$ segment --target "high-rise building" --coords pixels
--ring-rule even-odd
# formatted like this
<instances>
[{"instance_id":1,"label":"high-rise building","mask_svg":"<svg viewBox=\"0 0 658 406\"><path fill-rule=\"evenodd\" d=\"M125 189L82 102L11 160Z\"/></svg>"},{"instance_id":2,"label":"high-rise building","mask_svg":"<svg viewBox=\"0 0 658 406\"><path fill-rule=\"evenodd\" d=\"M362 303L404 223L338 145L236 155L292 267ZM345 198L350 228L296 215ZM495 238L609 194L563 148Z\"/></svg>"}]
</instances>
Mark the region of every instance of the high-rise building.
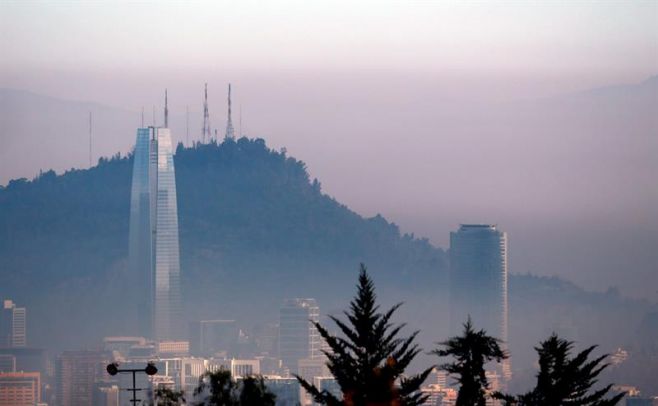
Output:
<instances>
[{"instance_id":1,"label":"high-rise building","mask_svg":"<svg viewBox=\"0 0 658 406\"><path fill-rule=\"evenodd\" d=\"M450 236L450 253L451 335L460 334L462 324L470 317L476 329L484 329L490 334L500 339L506 344L508 337L508 253L507 234L499 230L496 225L476 224L462 224L457 232L452 232ZM509 379L510 374L508 361L502 364L504 378Z\"/></svg>"},{"instance_id":2,"label":"high-rise building","mask_svg":"<svg viewBox=\"0 0 658 406\"><path fill-rule=\"evenodd\" d=\"M234 355L234 350L238 341L239 333L239 328L234 320L202 320L189 323L189 330L190 350L193 355L199 355L208 357L220 354L224 356Z\"/></svg>"},{"instance_id":3,"label":"high-rise building","mask_svg":"<svg viewBox=\"0 0 658 406\"><path fill-rule=\"evenodd\" d=\"M39 372L14 372L12 373L0 373L0 406L32 406L41 402L41 398L40 393L41 389Z\"/></svg>"},{"instance_id":4,"label":"high-rise building","mask_svg":"<svg viewBox=\"0 0 658 406\"><path fill-rule=\"evenodd\" d=\"M230 364L231 375L235 378L242 377L246 377L256 375L260 375L261 372L260 367L260 361L257 359L231 359Z\"/></svg>"},{"instance_id":5,"label":"high-rise building","mask_svg":"<svg viewBox=\"0 0 658 406\"><path fill-rule=\"evenodd\" d=\"M0 372L8 373L11 372L15 372L16 370L16 358L14 355L8 354L0 354Z\"/></svg>"},{"instance_id":6,"label":"high-rise building","mask_svg":"<svg viewBox=\"0 0 658 406\"><path fill-rule=\"evenodd\" d=\"M301 404L301 393L302 389L297 379L293 377L267 376L264 376L265 384L268 389L269 390L276 395L276 402L277 406L296 406Z\"/></svg>"},{"instance_id":7,"label":"high-rise building","mask_svg":"<svg viewBox=\"0 0 658 406\"><path fill-rule=\"evenodd\" d=\"M131 272L135 279L135 295L141 335L159 340L182 340L183 338L177 203L173 147L170 131L166 128L149 127L138 129L134 156L131 198L130 229L129 243Z\"/></svg>"},{"instance_id":8,"label":"high-rise building","mask_svg":"<svg viewBox=\"0 0 658 406\"><path fill-rule=\"evenodd\" d=\"M122 358L126 358L129 356L131 348L135 346L142 346L146 345L146 339L141 337L110 336L112 337L103 337L103 351L109 351L116 352L116 356Z\"/></svg>"},{"instance_id":9,"label":"high-rise building","mask_svg":"<svg viewBox=\"0 0 658 406\"><path fill-rule=\"evenodd\" d=\"M321 338L316 328L311 322L319 322L319 307L314 299L286 299L280 310L279 337L279 356L283 363L284 367L288 368L291 373L296 373L298 368L298 363L300 359L316 359L321 357Z\"/></svg>"},{"instance_id":10,"label":"high-rise building","mask_svg":"<svg viewBox=\"0 0 658 406\"><path fill-rule=\"evenodd\" d=\"M108 363L112 361L110 353L97 351L66 351L58 357L56 367L56 395L57 405L62 406L92 406L94 393L96 382L107 375L105 368Z\"/></svg>"},{"instance_id":11,"label":"high-rise building","mask_svg":"<svg viewBox=\"0 0 658 406\"><path fill-rule=\"evenodd\" d=\"M115 382L108 380L105 381L96 382L94 389L93 396L93 406L120 406L120 388Z\"/></svg>"},{"instance_id":12,"label":"high-rise building","mask_svg":"<svg viewBox=\"0 0 658 406\"><path fill-rule=\"evenodd\" d=\"M4 300L0 315L0 347L26 347L27 343L26 324L26 308L22 307L17 307L12 300Z\"/></svg>"}]
</instances>

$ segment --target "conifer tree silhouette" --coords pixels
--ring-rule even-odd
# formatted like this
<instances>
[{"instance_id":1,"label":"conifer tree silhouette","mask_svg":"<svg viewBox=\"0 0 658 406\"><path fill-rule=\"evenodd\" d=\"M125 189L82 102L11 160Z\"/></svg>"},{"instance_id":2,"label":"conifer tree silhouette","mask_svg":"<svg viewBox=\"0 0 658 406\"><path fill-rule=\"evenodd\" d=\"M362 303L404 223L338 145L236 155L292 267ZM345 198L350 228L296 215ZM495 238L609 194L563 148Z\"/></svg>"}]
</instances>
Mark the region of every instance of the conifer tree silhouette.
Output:
<instances>
[{"instance_id":1,"label":"conifer tree silhouette","mask_svg":"<svg viewBox=\"0 0 658 406\"><path fill-rule=\"evenodd\" d=\"M418 331L406 338L400 338L399 334L404 325L393 325L390 320L392 316L402 304L397 304L384 313L380 313L376 300L374 284L368 274L365 266L361 263L356 296L351 302L349 311L345 311L346 322L330 315L331 320L338 326L344 337L334 336L318 323L314 323L320 334L332 350L324 352L328 359L327 366L340 387L344 399L339 399L325 390L321 390L297 375L298 381L313 397L316 402L327 405L346 405L361 406L382 405L410 406L423 404L427 397L419 392L420 386L430 373L430 368L417 375L407 377L403 373L420 350L414 342Z\"/></svg>"},{"instance_id":2,"label":"conifer tree silhouette","mask_svg":"<svg viewBox=\"0 0 658 406\"><path fill-rule=\"evenodd\" d=\"M506 405L529 406L559 406L563 405L576 406L615 406L625 394L619 394L611 398L606 397L612 385L608 385L592 392L592 388L597 382L597 378L608 365L605 361L607 354L589 361L590 354L598 346L591 346L571 357L573 342L560 338L554 333L534 349L538 352L540 370L538 374L536 387L530 392L516 396L497 393L493 397L504 400Z\"/></svg>"},{"instance_id":3,"label":"conifer tree silhouette","mask_svg":"<svg viewBox=\"0 0 658 406\"><path fill-rule=\"evenodd\" d=\"M454 357L454 362L441 365L440 368L444 370L456 378L460 386L455 406L484 406L486 402L486 392L489 386L485 373L484 366L488 361L495 361L500 362L509 356L501 349L499 339L490 336L483 330L475 331L470 316L465 324L462 335L454 337L438 344L442 347L431 352L441 357Z\"/></svg>"}]
</instances>

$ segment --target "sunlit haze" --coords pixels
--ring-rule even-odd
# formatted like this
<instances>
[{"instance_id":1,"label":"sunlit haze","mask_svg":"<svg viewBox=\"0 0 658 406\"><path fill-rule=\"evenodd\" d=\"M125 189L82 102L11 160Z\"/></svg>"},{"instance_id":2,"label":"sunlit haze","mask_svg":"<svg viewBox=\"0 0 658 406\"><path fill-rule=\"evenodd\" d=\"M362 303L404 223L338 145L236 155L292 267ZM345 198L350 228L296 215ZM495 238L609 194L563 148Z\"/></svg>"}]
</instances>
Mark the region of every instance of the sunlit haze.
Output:
<instances>
[{"instance_id":1,"label":"sunlit haze","mask_svg":"<svg viewBox=\"0 0 658 406\"><path fill-rule=\"evenodd\" d=\"M605 352L640 348L639 339L658 340L658 308L658 0L563 1L240 1L0 1L0 296L26 307L43 348L53 328L53 348L93 348L104 335L143 335L129 328L114 300L128 283L136 241L157 232L134 229L160 208L140 202L135 190L162 192L152 179L167 180L166 233L171 237L166 266L183 290L168 297L183 309L163 331L173 331L188 322L234 320L244 341L267 341L284 300L294 299L325 317L347 308L360 261L369 262L385 303L404 301L403 313L425 347L443 339L448 306L451 259L470 260L469 236L485 231L507 250L501 255L509 269L509 333L515 374L531 378L514 382L526 389L535 375L534 347L541 335L565 331L582 345L600 344ZM210 129L219 146L202 137L204 87L207 83ZM140 130L141 154L135 149L137 128L164 126L165 88L168 100L168 131ZM227 126L229 82L236 139L222 144ZM152 148L168 166L149 176ZM467 224L461 255L453 246L460 224ZM93 323L79 310L90 306ZM460 274L467 289L471 274ZM657 351L650 366L658 372Z\"/></svg>"}]
</instances>

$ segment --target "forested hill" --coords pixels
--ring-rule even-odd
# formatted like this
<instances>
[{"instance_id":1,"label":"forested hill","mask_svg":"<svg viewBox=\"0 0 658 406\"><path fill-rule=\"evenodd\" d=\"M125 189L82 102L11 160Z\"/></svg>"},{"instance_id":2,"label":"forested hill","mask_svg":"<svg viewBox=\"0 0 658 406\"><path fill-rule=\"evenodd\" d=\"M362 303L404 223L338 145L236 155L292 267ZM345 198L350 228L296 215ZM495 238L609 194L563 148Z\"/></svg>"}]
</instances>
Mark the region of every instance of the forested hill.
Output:
<instances>
[{"instance_id":1,"label":"forested hill","mask_svg":"<svg viewBox=\"0 0 658 406\"><path fill-rule=\"evenodd\" d=\"M336 314L345 308L353 292L359 262L366 262L377 285L377 291L384 306L404 300L398 317L413 329L422 329L419 341L426 350L448 335L446 259L443 251L409 235L401 235L398 227L381 217L364 218L322 192L319 181L310 179L303 162L268 148L262 139L245 139L178 148L175 157L184 299L187 319L235 319L253 340L267 323L276 323L281 300L290 297L315 297L323 315ZM134 290L128 283L127 267L129 210L132 158L117 155L88 170L71 170L59 176L49 170L33 180L14 180L0 190L0 298L9 298L28 308L28 344L57 350L96 347L105 335L134 335ZM553 330L584 343L600 343L607 352L621 346L634 345L641 324L656 306L623 298L615 291L592 293L559 279L512 274L509 287L510 325L510 347L520 376L533 377L534 345Z\"/></svg>"},{"instance_id":2,"label":"forested hill","mask_svg":"<svg viewBox=\"0 0 658 406\"><path fill-rule=\"evenodd\" d=\"M398 227L381 217L363 218L321 191L320 182L310 179L304 163L267 147L262 139L242 139L188 147L178 146L175 157L183 283L189 317L249 317L279 303L286 296L314 296L325 301L342 299L350 294L359 262L366 262L381 284L430 291L441 286L445 271L445 254L425 241L400 233ZM79 332L81 340L130 328L124 327L125 313L130 313L125 294L129 210L132 158L117 155L88 170L71 170L59 176L49 170L33 180L14 180L0 190L0 296L9 297L31 309L31 328L38 336L46 327L54 329L50 336L65 338L72 328Z\"/></svg>"}]
</instances>

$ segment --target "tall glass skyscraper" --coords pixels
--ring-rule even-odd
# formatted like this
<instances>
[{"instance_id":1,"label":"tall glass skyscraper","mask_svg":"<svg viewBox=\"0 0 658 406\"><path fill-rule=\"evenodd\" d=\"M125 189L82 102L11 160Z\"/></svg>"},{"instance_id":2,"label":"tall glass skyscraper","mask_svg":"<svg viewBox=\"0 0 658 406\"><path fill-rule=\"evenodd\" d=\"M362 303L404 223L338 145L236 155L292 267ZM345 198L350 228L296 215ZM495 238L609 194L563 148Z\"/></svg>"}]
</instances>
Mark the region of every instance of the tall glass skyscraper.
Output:
<instances>
[{"instance_id":1,"label":"tall glass skyscraper","mask_svg":"<svg viewBox=\"0 0 658 406\"><path fill-rule=\"evenodd\" d=\"M138 129L135 149L131 197L130 230L129 242L130 246L130 265L136 288L137 309L142 335L159 340L174 340L183 339L183 329L181 295L177 204L173 147L170 131L166 128L149 127Z\"/></svg>"},{"instance_id":2,"label":"tall glass skyscraper","mask_svg":"<svg viewBox=\"0 0 658 406\"><path fill-rule=\"evenodd\" d=\"M499 230L496 225L476 224L463 224L457 232L452 232L450 236L450 253L451 335L461 334L462 325L470 315L476 329L483 329L506 343L508 339L508 253L507 234ZM502 364L503 374L507 379L510 375L509 363Z\"/></svg>"},{"instance_id":3,"label":"tall glass skyscraper","mask_svg":"<svg viewBox=\"0 0 658 406\"><path fill-rule=\"evenodd\" d=\"M298 373L298 362L302 359L318 359L322 356L321 349L321 338L317 329L311 322L319 322L319 308L315 299L286 299L280 310L279 341L279 357L282 361L284 366L288 368L291 373Z\"/></svg>"}]
</instances>

